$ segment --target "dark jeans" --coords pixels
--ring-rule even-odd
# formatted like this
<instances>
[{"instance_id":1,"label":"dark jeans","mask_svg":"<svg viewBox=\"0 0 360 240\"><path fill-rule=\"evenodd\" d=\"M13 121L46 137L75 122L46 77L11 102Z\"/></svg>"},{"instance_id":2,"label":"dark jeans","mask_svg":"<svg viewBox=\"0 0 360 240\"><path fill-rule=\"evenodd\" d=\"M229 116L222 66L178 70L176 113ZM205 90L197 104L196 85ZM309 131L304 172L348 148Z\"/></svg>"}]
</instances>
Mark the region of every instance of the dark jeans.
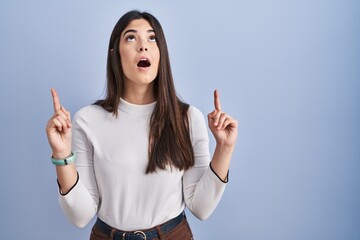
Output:
<instances>
[{"instance_id":1,"label":"dark jeans","mask_svg":"<svg viewBox=\"0 0 360 240\"><path fill-rule=\"evenodd\" d=\"M158 226L147 230L149 230L157 229L157 231L159 238L154 238L150 239L148 238L145 240L193 240L193 236L189 225L185 217L177 226L168 232L166 233L161 232L160 228ZM104 234L95 224L91 231L90 240L125 240L129 239L128 237L124 238L118 235L112 235L114 236ZM140 235L138 239L143 239Z\"/></svg>"}]
</instances>

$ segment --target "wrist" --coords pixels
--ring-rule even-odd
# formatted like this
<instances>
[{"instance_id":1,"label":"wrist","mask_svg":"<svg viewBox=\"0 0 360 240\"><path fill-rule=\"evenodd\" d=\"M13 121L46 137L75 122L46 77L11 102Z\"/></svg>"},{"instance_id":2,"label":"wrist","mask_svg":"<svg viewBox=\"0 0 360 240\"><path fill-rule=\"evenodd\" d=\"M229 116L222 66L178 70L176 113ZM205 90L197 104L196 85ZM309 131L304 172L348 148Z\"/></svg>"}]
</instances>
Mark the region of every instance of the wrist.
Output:
<instances>
[{"instance_id":1,"label":"wrist","mask_svg":"<svg viewBox=\"0 0 360 240\"><path fill-rule=\"evenodd\" d=\"M72 153L68 156L64 158L59 159L55 158L52 155L51 159L52 163L57 166L62 166L72 164L75 162L76 157L76 153L72 152L70 152Z\"/></svg>"},{"instance_id":2,"label":"wrist","mask_svg":"<svg viewBox=\"0 0 360 240\"><path fill-rule=\"evenodd\" d=\"M64 150L66 151L58 152L53 152L52 157L56 159L63 159L68 157L72 154L71 150Z\"/></svg>"},{"instance_id":3,"label":"wrist","mask_svg":"<svg viewBox=\"0 0 360 240\"><path fill-rule=\"evenodd\" d=\"M217 141L216 146L216 150L220 151L221 152L231 152L229 153L233 152L233 151L235 147L235 145L227 145L222 143L218 143Z\"/></svg>"}]
</instances>

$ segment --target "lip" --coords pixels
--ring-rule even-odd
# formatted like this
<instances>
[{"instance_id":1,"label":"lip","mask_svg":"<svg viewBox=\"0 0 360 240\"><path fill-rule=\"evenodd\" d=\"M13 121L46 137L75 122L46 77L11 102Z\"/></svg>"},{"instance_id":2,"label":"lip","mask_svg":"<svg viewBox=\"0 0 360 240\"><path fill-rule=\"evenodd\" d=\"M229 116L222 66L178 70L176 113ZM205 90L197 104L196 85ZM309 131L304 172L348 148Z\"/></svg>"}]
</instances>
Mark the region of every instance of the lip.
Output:
<instances>
[{"instance_id":1,"label":"lip","mask_svg":"<svg viewBox=\"0 0 360 240\"><path fill-rule=\"evenodd\" d=\"M137 61L139 61L143 59L145 59L149 61L150 61L150 58L148 56L142 55L143 56L139 56L137 59Z\"/></svg>"},{"instance_id":2,"label":"lip","mask_svg":"<svg viewBox=\"0 0 360 240\"><path fill-rule=\"evenodd\" d=\"M145 56L140 56L137 60L136 64L138 64L140 60L147 60L150 64L151 66L151 61L149 57Z\"/></svg>"}]
</instances>

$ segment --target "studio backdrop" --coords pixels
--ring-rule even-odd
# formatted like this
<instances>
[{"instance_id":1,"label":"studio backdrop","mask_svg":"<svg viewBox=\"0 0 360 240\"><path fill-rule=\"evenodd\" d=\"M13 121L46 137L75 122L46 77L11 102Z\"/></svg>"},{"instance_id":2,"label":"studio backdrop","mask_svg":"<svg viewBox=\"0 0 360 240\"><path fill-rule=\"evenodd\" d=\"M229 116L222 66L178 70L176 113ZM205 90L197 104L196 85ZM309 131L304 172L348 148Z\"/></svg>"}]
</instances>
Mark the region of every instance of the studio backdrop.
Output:
<instances>
[{"instance_id":1,"label":"studio backdrop","mask_svg":"<svg viewBox=\"0 0 360 240\"><path fill-rule=\"evenodd\" d=\"M221 202L208 220L200 221L187 212L196 239L297 240L360 240L360 21L360 2L356 0L294 0L164 1L113 1L91 1L0 0L0 110L1 114L0 153L0 239L12 240L25 239L61 240L66 239L77 240L88 239L93 221L83 229L76 228L65 217L59 208L55 169L50 161L51 150L47 142L44 126L53 113L50 87L56 87L63 105L73 113L103 97L105 91L107 46L112 29L119 17L130 10L148 11L157 17L163 26L168 45L175 84L180 97L203 112L204 116L213 109L213 89L219 89L223 110L239 120L239 135L231 166L228 183ZM211 153L215 145L213 138L209 131Z\"/></svg>"}]
</instances>

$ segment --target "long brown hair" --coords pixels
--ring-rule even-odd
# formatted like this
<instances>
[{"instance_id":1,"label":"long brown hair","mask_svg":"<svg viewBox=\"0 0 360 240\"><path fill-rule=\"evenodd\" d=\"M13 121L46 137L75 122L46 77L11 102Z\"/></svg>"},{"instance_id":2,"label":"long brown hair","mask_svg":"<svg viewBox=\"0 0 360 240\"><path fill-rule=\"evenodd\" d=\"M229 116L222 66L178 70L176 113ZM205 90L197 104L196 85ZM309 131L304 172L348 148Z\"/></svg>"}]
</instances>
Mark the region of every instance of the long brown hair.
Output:
<instances>
[{"instance_id":1,"label":"long brown hair","mask_svg":"<svg viewBox=\"0 0 360 240\"><path fill-rule=\"evenodd\" d=\"M125 76L123 71L119 52L120 36L122 32L132 20L139 19L143 19L147 20L154 30L157 44L160 51L160 58L158 74L154 82L154 94L157 101L150 119L149 144L149 162L145 173L150 173L160 169L165 169L168 165L173 166L181 170L186 170L194 165L194 155L190 137L189 122L188 113L189 105L181 101L176 94L172 76L168 51L164 34L161 26L158 20L152 15L146 12L130 11L121 17L115 26L111 35L109 45L107 61L107 90L105 99L96 101L95 104L101 106L106 110L117 116L120 98L123 94Z\"/></svg>"}]
</instances>

